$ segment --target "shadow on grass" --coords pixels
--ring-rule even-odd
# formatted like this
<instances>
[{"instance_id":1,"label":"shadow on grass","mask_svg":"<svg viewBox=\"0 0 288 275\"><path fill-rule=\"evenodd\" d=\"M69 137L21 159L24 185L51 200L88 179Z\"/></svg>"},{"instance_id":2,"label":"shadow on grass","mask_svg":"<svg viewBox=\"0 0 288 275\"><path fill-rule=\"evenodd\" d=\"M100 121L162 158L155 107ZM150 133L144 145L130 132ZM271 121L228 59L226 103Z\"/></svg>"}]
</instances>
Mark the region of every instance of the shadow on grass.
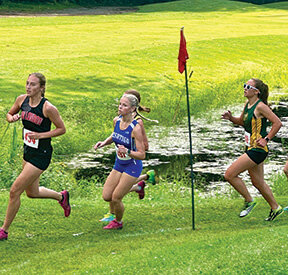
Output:
<instances>
[{"instance_id":1,"label":"shadow on grass","mask_svg":"<svg viewBox=\"0 0 288 275\"><path fill-rule=\"evenodd\" d=\"M103 98L103 101L107 101L109 97L112 97L114 101L118 98L128 89L134 88L135 89L141 85L141 80L133 76L127 76L125 80L115 78L91 76L87 76L85 77L80 75L75 78L47 78L47 87L45 96L48 98L61 98L65 102L73 100L80 100L83 98ZM0 100L2 107L10 108L14 101L16 96L26 93L25 88L25 79L23 79L23 85L20 85L11 81L0 79L1 90L0 93ZM58 102L52 102L56 104Z\"/></svg>"},{"instance_id":2,"label":"shadow on grass","mask_svg":"<svg viewBox=\"0 0 288 275\"><path fill-rule=\"evenodd\" d=\"M0 95L0 103L1 107L6 106L4 105L8 102L14 102L15 97L21 94L25 93L25 85L24 87L25 80L23 80L23 85L20 85L16 83L0 78L0 84L1 88Z\"/></svg>"},{"instance_id":3,"label":"shadow on grass","mask_svg":"<svg viewBox=\"0 0 288 275\"><path fill-rule=\"evenodd\" d=\"M73 100L81 99L81 96L86 97L86 96L100 98L98 97L103 97L104 100L107 100L107 97L119 97L128 89L133 88L137 89L141 83L139 78L129 77L128 75L127 80L123 80L115 78L91 76L84 77L79 75L75 79L69 78L55 78L48 81L48 90L47 94L52 95L52 97L62 97L68 100L75 99Z\"/></svg>"}]
</instances>

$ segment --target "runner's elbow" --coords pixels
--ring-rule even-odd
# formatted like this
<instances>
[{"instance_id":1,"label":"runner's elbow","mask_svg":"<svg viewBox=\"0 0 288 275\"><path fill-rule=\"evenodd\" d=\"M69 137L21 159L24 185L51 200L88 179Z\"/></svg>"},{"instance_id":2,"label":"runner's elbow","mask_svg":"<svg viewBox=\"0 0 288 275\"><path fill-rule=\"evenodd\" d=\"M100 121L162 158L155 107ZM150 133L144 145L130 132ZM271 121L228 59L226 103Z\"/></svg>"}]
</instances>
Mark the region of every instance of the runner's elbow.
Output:
<instances>
[{"instance_id":1,"label":"runner's elbow","mask_svg":"<svg viewBox=\"0 0 288 275\"><path fill-rule=\"evenodd\" d=\"M144 152L140 152L142 153L138 152L137 157L136 156L133 158L140 160L145 160L146 156L145 150Z\"/></svg>"}]
</instances>

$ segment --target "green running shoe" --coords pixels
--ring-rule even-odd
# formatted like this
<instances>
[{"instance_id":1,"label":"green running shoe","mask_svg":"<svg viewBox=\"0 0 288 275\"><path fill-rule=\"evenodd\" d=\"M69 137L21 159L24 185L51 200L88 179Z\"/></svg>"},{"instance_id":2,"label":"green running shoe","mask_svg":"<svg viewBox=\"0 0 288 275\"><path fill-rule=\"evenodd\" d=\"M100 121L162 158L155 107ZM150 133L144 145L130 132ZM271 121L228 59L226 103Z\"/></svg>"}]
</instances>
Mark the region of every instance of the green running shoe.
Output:
<instances>
[{"instance_id":1,"label":"green running shoe","mask_svg":"<svg viewBox=\"0 0 288 275\"><path fill-rule=\"evenodd\" d=\"M115 215L108 212L109 213L105 214L103 218L98 221L102 222L110 222L114 220L115 219Z\"/></svg>"},{"instance_id":2,"label":"green running shoe","mask_svg":"<svg viewBox=\"0 0 288 275\"><path fill-rule=\"evenodd\" d=\"M256 205L256 202L254 201L250 202L246 202L245 200L243 209L240 213L240 218L247 216L252 210Z\"/></svg>"},{"instance_id":3,"label":"green running shoe","mask_svg":"<svg viewBox=\"0 0 288 275\"><path fill-rule=\"evenodd\" d=\"M148 179L147 182L152 183L150 184L155 185L157 183L158 183L159 180L156 172L154 171L156 170L149 170L146 174L148 175Z\"/></svg>"},{"instance_id":4,"label":"green running shoe","mask_svg":"<svg viewBox=\"0 0 288 275\"><path fill-rule=\"evenodd\" d=\"M284 212L281 206L279 206L278 209L274 210L271 209L269 215L265 220L268 221L273 221L276 217L280 215Z\"/></svg>"}]
</instances>

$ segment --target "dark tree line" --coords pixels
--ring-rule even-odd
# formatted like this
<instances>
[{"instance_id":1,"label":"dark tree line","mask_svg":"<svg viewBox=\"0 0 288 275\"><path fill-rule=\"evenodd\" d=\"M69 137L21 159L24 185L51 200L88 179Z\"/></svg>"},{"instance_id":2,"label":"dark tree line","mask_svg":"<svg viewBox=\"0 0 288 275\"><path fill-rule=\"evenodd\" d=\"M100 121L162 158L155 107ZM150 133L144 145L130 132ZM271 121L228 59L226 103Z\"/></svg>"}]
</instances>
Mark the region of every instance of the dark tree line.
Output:
<instances>
[{"instance_id":1,"label":"dark tree line","mask_svg":"<svg viewBox=\"0 0 288 275\"><path fill-rule=\"evenodd\" d=\"M7 3L27 3L31 4L36 3L34 4L57 3L72 3L80 5L101 6L134 6L148 4L166 2L174 1L172 0L0 0L0 4L4 2Z\"/></svg>"}]
</instances>

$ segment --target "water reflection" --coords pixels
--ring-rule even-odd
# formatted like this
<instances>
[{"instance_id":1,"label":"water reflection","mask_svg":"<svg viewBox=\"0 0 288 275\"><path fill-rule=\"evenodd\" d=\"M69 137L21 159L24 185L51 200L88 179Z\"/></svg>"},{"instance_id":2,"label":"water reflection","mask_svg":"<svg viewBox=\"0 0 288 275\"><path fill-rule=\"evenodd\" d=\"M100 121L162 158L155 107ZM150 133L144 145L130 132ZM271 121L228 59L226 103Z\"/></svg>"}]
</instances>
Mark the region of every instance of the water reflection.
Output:
<instances>
[{"instance_id":1,"label":"water reflection","mask_svg":"<svg viewBox=\"0 0 288 275\"><path fill-rule=\"evenodd\" d=\"M228 121L220 120L220 111L218 115L214 114L209 119L193 119L191 124L192 132L193 162L194 181L196 189L210 194L214 192L230 192L230 185L226 183L223 176L228 166L239 156L243 153L244 149L243 135L244 131L242 127L234 126ZM169 128L158 126L153 127L148 133L150 150L147 154L147 158L143 162L144 170L157 169L163 178L182 179L190 185L189 145L188 124L184 124ZM75 169L75 176L77 179L82 178L88 178L96 174L104 180L111 170L114 163L114 149L112 147L100 149L97 153L92 151L74 158L68 165L71 169ZM282 170L286 161L286 152L285 147L288 143L288 135L287 131L288 127L288 110L286 102L273 107L277 115L281 116L282 127L274 140L269 142L270 153L265 165L265 179L267 180L274 173ZM256 189L250 184L248 173L242 173L243 179L248 182L248 187L252 194L256 195ZM240 114L242 107L236 107L232 109L233 114Z\"/></svg>"}]
</instances>

